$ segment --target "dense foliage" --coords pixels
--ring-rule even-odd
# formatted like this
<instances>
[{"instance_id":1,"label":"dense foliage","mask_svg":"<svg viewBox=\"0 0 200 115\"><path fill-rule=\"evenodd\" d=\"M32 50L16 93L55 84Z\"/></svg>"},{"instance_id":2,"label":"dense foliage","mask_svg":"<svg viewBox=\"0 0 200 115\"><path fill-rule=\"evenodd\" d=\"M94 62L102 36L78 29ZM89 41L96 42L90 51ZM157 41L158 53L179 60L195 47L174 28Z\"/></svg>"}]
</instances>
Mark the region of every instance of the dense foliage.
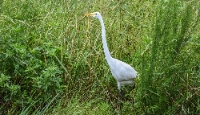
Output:
<instances>
[{"instance_id":1,"label":"dense foliage","mask_svg":"<svg viewBox=\"0 0 200 115\"><path fill-rule=\"evenodd\" d=\"M143 60L142 64L145 64L142 68L141 85L138 89L138 99L140 106L144 106L143 111L148 114L154 114L158 113L167 114L193 114L200 113L200 110L195 107L199 107L199 99L200 94L199 89L200 84L199 79L200 75L199 74L200 69L199 66L200 62L199 47L200 34L195 35L194 33L198 32L199 20L199 12L196 12L196 8L192 6L197 2L191 2L187 3L174 1L169 2L160 2L157 8L155 20L153 28L152 41L149 52L145 52L143 55Z\"/></svg>"},{"instance_id":2,"label":"dense foliage","mask_svg":"<svg viewBox=\"0 0 200 115\"><path fill-rule=\"evenodd\" d=\"M39 26L43 21L44 19L40 17L45 12L35 8L35 2L27 1L16 2L10 1L4 1L1 10L0 23L1 27L0 44L1 44L0 51L0 89L0 97L1 111L4 112L11 108L21 109L20 105L21 106L26 106L30 104L34 104L38 105L42 107L45 102L50 99L54 97L59 93L63 93L64 87L62 78L63 71L60 67L55 57L61 49L52 42L46 39L49 36L47 32L49 28Z\"/></svg>"},{"instance_id":3,"label":"dense foliage","mask_svg":"<svg viewBox=\"0 0 200 115\"><path fill-rule=\"evenodd\" d=\"M119 111L118 104L117 89L116 82L113 78L110 72L103 53L101 39L101 29L98 21L94 19L84 17L84 13L98 11L102 13L106 28L108 45L113 57L117 58L126 62L133 66L140 73L139 77L135 80L136 84L134 89L131 87L123 87L123 114L200 114L200 35L199 31L200 27L200 4L199 0L183 1L176 0L141 1L137 0L131 1L119 0L121 1L105 0L100 1L60 0L55 1L37 0L19 0L15 1L9 0L4 0L0 2L0 108L1 114L79 114L115 114Z\"/></svg>"}]
</instances>

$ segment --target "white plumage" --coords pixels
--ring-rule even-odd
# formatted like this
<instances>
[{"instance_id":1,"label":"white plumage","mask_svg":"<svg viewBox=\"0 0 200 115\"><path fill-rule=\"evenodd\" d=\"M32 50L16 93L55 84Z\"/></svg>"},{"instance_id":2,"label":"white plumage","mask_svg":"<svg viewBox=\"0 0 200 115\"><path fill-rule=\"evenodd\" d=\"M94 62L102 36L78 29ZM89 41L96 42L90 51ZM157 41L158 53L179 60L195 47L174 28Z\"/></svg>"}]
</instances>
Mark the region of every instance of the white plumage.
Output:
<instances>
[{"instance_id":1,"label":"white plumage","mask_svg":"<svg viewBox=\"0 0 200 115\"><path fill-rule=\"evenodd\" d=\"M119 85L118 84L118 89L120 89L120 86L127 85L132 85L133 83L134 78L136 78L137 72L128 64L117 59L112 58L113 63L110 63L108 62L110 69L112 73L112 74L118 83Z\"/></svg>"}]
</instances>

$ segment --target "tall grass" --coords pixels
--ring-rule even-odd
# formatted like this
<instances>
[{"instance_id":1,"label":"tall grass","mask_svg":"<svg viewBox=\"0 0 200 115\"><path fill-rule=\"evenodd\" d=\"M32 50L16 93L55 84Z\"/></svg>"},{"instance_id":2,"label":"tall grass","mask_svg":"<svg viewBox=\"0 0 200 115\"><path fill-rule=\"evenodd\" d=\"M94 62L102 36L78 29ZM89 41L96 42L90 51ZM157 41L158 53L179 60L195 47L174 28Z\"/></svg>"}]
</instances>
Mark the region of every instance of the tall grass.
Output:
<instances>
[{"instance_id":1,"label":"tall grass","mask_svg":"<svg viewBox=\"0 0 200 115\"><path fill-rule=\"evenodd\" d=\"M200 61L199 63L200 46L199 39L200 35L198 31L199 27L199 3L197 0L189 1L175 1L171 0L165 1L141 1L137 0L131 1L120 0L118 1L96 0L92 1L68 0L49 1L35 0L17 1L5 0L1 3L0 12L0 77L0 110L2 114L88 114L116 114L118 111L118 98L116 82L113 78L108 68L102 48L100 23L97 20L85 17L84 14L88 12L99 11L103 16L106 28L108 45L113 57L120 59L130 64L139 72L140 76L135 80L136 84L136 88L128 87L123 87L123 114L192 114L199 113L199 87L200 85L199 74Z\"/></svg>"},{"instance_id":2,"label":"tall grass","mask_svg":"<svg viewBox=\"0 0 200 115\"><path fill-rule=\"evenodd\" d=\"M162 1L158 3L153 30L152 33L152 41L151 48L150 52L144 53L143 58L143 63L149 63L143 66L142 71L140 87L138 88L138 92L139 92L137 97L140 104L139 108L146 114L155 114L159 113L166 114L195 114L200 113L199 109L197 108L199 105L199 91L198 87L200 86L199 79L198 69L199 63L199 55L196 49L199 45L199 34L193 34L199 30L199 11L194 8L193 4L199 5L199 2L195 1L186 2L169 0L170 1ZM143 106L143 108L140 107Z\"/></svg>"}]
</instances>

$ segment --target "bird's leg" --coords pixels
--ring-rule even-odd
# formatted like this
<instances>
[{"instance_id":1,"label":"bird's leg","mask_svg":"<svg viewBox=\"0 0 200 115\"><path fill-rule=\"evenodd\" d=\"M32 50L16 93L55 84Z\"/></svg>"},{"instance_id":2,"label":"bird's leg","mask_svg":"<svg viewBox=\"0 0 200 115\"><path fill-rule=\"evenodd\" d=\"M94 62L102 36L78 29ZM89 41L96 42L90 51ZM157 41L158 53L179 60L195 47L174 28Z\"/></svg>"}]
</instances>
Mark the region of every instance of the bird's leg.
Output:
<instances>
[{"instance_id":1,"label":"bird's leg","mask_svg":"<svg viewBox=\"0 0 200 115\"><path fill-rule=\"evenodd\" d=\"M122 104L122 97L121 90L119 88L119 92L120 104L120 112L121 114Z\"/></svg>"},{"instance_id":2,"label":"bird's leg","mask_svg":"<svg viewBox=\"0 0 200 115\"><path fill-rule=\"evenodd\" d=\"M120 101L120 113L118 114L121 114L122 106L122 100L121 87L120 82L117 82L119 95Z\"/></svg>"}]
</instances>

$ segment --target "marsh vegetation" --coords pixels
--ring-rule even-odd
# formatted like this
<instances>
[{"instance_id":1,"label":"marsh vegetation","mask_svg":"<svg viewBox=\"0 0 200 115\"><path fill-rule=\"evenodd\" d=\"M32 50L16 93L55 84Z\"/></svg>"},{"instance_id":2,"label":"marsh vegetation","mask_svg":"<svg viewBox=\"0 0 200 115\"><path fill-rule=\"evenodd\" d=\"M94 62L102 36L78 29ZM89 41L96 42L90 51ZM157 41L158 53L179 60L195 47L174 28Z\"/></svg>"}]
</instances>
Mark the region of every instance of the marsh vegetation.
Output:
<instances>
[{"instance_id":1,"label":"marsh vegetation","mask_svg":"<svg viewBox=\"0 0 200 115\"><path fill-rule=\"evenodd\" d=\"M122 114L200 114L200 20L200 4L199 0L148 0L144 1L136 0L119 0L115 1L111 0L95 0L91 1L83 0L16 0L3 0L0 4L0 108L1 114L92 114L117 114L119 109L118 104L118 95L116 83L110 72L104 56L101 39L101 31L99 21L85 17L84 14L90 12L98 11L102 14L106 28L108 46L112 56L130 64L137 70L140 75L135 81L135 88L129 87L123 87L123 109Z\"/></svg>"}]
</instances>

